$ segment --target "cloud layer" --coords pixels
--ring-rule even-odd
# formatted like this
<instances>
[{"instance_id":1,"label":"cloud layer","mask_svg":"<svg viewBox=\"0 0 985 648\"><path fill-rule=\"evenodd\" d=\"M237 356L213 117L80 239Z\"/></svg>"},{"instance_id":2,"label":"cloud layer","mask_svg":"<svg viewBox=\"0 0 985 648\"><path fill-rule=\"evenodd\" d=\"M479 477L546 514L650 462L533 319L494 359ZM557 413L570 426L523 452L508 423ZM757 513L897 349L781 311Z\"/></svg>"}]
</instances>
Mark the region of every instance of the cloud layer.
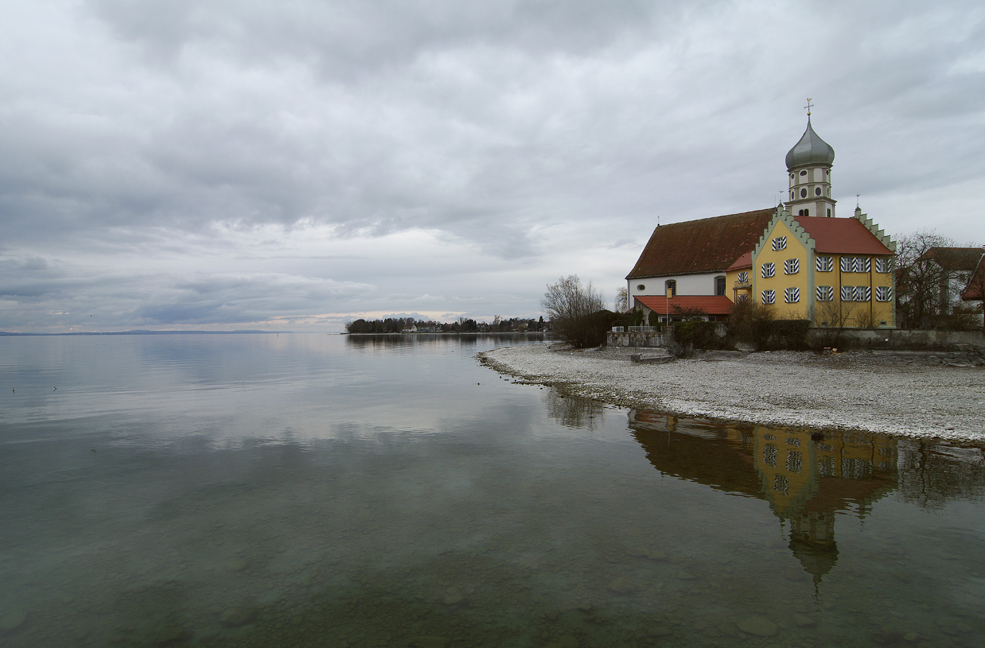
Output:
<instances>
[{"instance_id":1,"label":"cloud layer","mask_svg":"<svg viewBox=\"0 0 985 648\"><path fill-rule=\"evenodd\" d=\"M981 96L985 96L985 12L973 2L835 2L820 6L763 2L504 2L218 1L41 0L10 3L0 34L0 229L0 330L49 331L145 328L246 328L338 330L347 319L393 312L450 318L537 315L545 283L575 272L613 296L659 218L664 223L771 206L785 187L783 157L804 130L806 96L814 97L814 129L835 148L834 193L850 211L857 193L864 211L891 234L931 227L962 242L978 238L985 185Z\"/></svg>"}]
</instances>

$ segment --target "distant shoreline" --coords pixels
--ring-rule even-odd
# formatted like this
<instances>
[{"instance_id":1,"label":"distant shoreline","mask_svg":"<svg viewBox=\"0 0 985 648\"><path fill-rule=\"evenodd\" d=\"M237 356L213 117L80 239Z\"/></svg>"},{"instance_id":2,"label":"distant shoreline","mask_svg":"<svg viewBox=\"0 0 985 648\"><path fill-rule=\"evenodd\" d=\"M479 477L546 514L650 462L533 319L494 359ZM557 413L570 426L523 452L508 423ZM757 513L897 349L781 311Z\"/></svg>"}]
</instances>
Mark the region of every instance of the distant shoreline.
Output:
<instances>
[{"instance_id":1,"label":"distant shoreline","mask_svg":"<svg viewBox=\"0 0 985 648\"><path fill-rule=\"evenodd\" d=\"M985 444L985 419L982 414L982 396L985 392L985 369L969 365L945 364L936 355L911 355L852 353L825 356L812 353L791 352L753 353L738 357L710 354L701 359L679 360L665 364L631 364L628 348L604 348L581 351L548 344L498 348L479 355L480 360L494 369L533 384L549 385L565 393L624 407L728 422L865 432Z\"/></svg>"},{"instance_id":2,"label":"distant shoreline","mask_svg":"<svg viewBox=\"0 0 985 648\"><path fill-rule=\"evenodd\" d=\"M209 334L221 335L242 334L278 334L282 333L289 334L294 333L290 331L237 330L229 331L178 330L163 331L143 330L130 330L132 331L108 332L72 332L50 333L12 332L0 331L0 336L7 337L30 336L108 336L131 335L164 335Z\"/></svg>"}]
</instances>

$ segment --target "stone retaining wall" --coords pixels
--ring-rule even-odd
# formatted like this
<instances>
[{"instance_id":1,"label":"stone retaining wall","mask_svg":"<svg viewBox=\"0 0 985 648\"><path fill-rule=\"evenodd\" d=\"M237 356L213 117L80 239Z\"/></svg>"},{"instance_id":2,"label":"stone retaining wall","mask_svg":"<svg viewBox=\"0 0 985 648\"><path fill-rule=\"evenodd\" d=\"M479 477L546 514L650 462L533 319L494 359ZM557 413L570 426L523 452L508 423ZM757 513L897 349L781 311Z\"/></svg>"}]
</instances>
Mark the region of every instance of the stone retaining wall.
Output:
<instances>
[{"instance_id":1,"label":"stone retaining wall","mask_svg":"<svg viewBox=\"0 0 985 648\"><path fill-rule=\"evenodd\" d=\"M632 347L655 348L665 348L672 345L674 341L673 332L673 328L664 328L660 331L656 332L622 332L618 333L610 331L607 335L607 346L614 347Z\"/></svg>"},{"instance_id":2,"label":"stone retaining wall","mask_svg":"<svg viewBox=\"0 0 985 648\"><path fill-rule=\"evenodd\" d=\"M874 330L815 328L810 331L808 339L812 344L835 345L840 344L848 348L865 349L930 350L955 350L963 348L973 348L985 350L985 334L979 331L949 331L884 329ZM614 347L665 348L674 345L673 326L657 332L608 332L607 337L607 346Z\"/></svg>"}]
</instances>

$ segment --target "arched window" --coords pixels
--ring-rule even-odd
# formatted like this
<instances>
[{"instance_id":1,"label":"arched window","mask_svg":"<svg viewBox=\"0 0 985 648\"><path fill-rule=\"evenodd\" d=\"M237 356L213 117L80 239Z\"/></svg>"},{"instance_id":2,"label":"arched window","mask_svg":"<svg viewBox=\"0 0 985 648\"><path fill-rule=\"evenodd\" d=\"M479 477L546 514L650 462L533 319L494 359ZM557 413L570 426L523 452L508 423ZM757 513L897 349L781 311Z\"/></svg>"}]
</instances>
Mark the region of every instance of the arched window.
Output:
<instances>
[{"instance_id":1,"label":"arched window","mask_svg":"<svg viewBox=\"0 0 985 648\"><path fill-rule=\"evenodd\" d=\"M715 277L715 295L722 296L726 295L726 277L722 276Z\"/></svg>"}]
</instances>

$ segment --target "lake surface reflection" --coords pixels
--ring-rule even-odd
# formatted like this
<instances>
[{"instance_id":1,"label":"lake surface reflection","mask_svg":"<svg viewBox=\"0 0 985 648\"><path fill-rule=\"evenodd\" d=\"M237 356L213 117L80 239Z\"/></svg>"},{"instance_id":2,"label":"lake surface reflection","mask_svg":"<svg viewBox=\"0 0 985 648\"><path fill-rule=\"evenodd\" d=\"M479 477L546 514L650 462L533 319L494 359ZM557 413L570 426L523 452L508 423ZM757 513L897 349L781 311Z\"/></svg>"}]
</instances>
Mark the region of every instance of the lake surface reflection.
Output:
<instances>
[{"instance_id":1,"label":"lake surface reflection","mask_svg":"<svg viewBox=\"0 0 985 648\"><path fill-rule=\"evenodd\" d=\"M0 644L7 646L679 646L978 645L985 627L984 472L982 448L879 436L718 424L610 407L504 379L473 359L477 351L530 341L519 338L347 338L333 335L0 338Z\"/></svg>"}]
</instances>

